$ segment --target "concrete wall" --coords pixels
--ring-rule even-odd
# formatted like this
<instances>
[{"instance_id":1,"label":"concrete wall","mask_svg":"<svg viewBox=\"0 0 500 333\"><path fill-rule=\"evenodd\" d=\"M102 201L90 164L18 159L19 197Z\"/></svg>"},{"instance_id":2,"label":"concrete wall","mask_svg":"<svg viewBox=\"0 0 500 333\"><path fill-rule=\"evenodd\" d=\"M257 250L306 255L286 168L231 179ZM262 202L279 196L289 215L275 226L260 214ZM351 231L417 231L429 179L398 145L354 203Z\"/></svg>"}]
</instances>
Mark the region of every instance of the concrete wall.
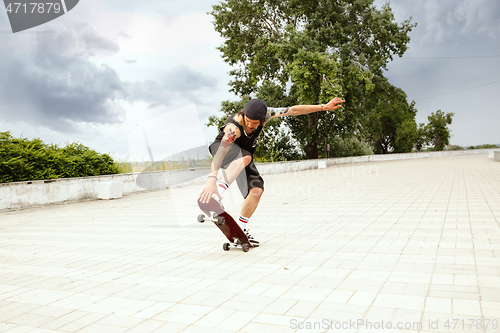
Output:
<instances>
[{"instance_id":1,"label":"concrete wall","mask_svg":"<svg viewBox=\"0 0 500 333\"><path fill-rule=\"evenodd\" d=\"M338 164L345 164L365 162L378 162L396 160L401 160L421 158L467 155L478 154L487 154L490 149L478 149L476 150L464 150L452 151L430 152L399 154L373 155L340 158L322 159L320 161L326 161L327 166L330 166ZM306 160L304 161L293 161L283 162L267 163L263 164L257 163L257 168L262 175L286 172L290 172L316 168L318 167L318 160Z\"/></svg>"},{"instance_id":2,"label":"concrete wall","mask_svg":"<svg viewBox=\"0 0 500 333\"><path fill-rule=\"evenodd\" d=\"M494 151L494 160L496 161L500 161L500 151Z\"/></svg>"},{"instance_id":3,"label":"concrete wall","mask_svg":"<svg viewBox=\"0 0 500 333\"><path fill-rule=\"evenodd\" d=\"M0 210L9 209L17 209L48 204L76 201L90 199L97 199L99 183L117 181L122 183L122 190L124 195L137 192L164 189L181 184L193 184L204 183L211 168L193 168L195 169L160 171L77 178L33 181L0 184ZM297 171L318 168L318 161L325 162L327 166L374 161L378 162L383 161L463 155L478 154L485 154L492 150L485 149L479 150L448 151L402 154L375 155L327 159L268 163L260 163L256 165L262 175ZM495 153L495 158L500 161L500 151Z\"/></svg>"},{"instance_id":4,"label":"concrete wall","mask_svg":"<svg viewBox=\"0 0 500 333\"><path fill-rule=\"evenodd\" d=\"M122 191L124 195L136 192L165 189L170 186L186 182L192 179L201 177L209 172L211 168L197 168L193 169L164 171L159 171L101 176L62 179L31 181L7 183L0 184L0 210L7 209L17 209L54 203L58 203L76 201L88 199L96 199L98 196L99 183L117 181L122 183Z\"/></svg>"}]
</instances>

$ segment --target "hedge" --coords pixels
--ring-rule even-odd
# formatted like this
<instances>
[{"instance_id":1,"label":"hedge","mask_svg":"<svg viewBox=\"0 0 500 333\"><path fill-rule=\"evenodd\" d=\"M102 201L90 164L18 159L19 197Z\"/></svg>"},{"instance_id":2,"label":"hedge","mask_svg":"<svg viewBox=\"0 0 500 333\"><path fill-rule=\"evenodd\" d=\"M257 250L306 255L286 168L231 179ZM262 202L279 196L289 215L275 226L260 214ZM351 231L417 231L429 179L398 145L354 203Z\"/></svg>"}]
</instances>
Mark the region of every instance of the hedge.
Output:
<instances>
[{"instance_id":1,"label":"hedge","mask_svg":"<svg viewBox=\"0 0 500 333\"><path fill-rule=\"evenodd\" d=\"M14 138L10 132L0 132L0 183L36 180L78 177L93 176L119 173L118 164L108 155L99 153L78 143L72 143L68 144L64 147L60 147L54 144L46 144L38 138L31 140L24 138Z\"/></svg>"}]
</instances>

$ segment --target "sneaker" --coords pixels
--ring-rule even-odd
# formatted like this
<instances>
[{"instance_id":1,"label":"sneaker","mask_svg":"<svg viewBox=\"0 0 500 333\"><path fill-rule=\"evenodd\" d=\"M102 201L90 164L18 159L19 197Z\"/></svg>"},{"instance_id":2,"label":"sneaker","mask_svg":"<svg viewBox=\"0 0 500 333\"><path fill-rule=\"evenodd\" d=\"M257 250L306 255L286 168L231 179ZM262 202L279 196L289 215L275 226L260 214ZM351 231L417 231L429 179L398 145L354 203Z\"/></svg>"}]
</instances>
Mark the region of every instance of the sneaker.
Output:
<instances>
[{"instance_id":1,"label":"sneaker","mask_svg":"<svg viewBox=\"0 0 500 333\"><path fill-rule=\"evenodd\" d=\"M246 229L244 230L245 234L249 240L249 242L250 242L252 246L257 247L259 246L259 241L257 241L254 237L250 235L248 230Z\"/></svg>"},{"instance_id":2,"label":"sneaker","mask_svg":"<svg viewBox=\"0 0 500 333\"><path fill-rule=\"evenodd\" d=\"M215 201L219 204L223 211L225 211L225 209L222 202L222 199L220 198L215 194L213 194L212 197Z\"/></svg>"}]
</instances>

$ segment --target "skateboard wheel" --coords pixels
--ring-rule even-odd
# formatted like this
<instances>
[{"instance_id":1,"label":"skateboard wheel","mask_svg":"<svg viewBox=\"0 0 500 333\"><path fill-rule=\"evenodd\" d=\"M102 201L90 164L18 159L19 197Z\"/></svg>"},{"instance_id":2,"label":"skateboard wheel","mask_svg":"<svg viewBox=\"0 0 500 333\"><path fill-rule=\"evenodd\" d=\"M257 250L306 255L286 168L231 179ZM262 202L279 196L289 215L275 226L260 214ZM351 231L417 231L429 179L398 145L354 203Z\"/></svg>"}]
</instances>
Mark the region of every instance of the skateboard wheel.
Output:
<instances>
[{"instance_id":1,"label":"skateboard wheel","mask_svg":"<svg viewBox=\"0 0 500 333\"><path fill-rule=\"evenodd\" d=\"M217 221L218 225L223 225L225 222L225 218L223 216L219 216L221 217L218 217Z\"/></svg>"},{"instance_id":2,"label":"skateboard wheel","mask_svg":"<svg viewBox=\"0 0 500 333\"><path fill-rule=\"evenodd\" d=\"M198 222L203 223L205 220L205 215L201 214L197 217Z\"/></svg>"},{"instance_id":3,"label":"skateboard wheel","mask_svg":"<svg viewBox=\"0 0 500 333\"><path fill-rule=\"evenodd\" d=\"M248 243L244 243L243 245L242 243L242 249L244 252L248 252L249 248L249 244Z\"/></svg>"},{"instance_id":4,"label":"skateboard wheel","mask_svg":"<svg viewBox=\"0 0 500 333\"><path fill-rule=\"evenodd\" d=\"M224 251L229 251L230 247L230 244L228 243L224 243L223 246Z\"/></svg>"}]
</instances>

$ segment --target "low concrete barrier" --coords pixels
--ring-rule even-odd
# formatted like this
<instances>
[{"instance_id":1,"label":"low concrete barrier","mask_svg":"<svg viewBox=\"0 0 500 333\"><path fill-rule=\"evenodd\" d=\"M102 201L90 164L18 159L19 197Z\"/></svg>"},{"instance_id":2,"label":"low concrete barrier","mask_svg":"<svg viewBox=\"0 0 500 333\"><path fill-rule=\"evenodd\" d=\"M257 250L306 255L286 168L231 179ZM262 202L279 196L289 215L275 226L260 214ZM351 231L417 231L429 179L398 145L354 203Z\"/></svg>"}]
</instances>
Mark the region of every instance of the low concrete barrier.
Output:
<instances>
[{"instance_id":1,"label":"low concrete barrier","mask_svg":"<svg viewBox=\"0 0 500 333\"><path fill-rule=\"evenodd\" d=\"M122 182L116 181L112 181L114 182L103 182L99 183L97 194L97 198L106 200L113 199L121 198L123 195Z\"/></svg>"},{"instance_id":2,"label":"low concrete barrier","mask_svg":"<svg viewBox=\"0 0 500 333\"><path fill-rule=\"evenodd\" d=\"M206 175L210 172L210 168L191 168L193 169L158 171L101 176L48 180L17 182L0 184L0 210L25 208L42 205L67 202L71 202L89 199L98 199L99 184L107 182L121 182L123 195L138 192L164 189L181 184L188 184L205 183ZM268 163L257 163L259 171L262 175L298 171L318 168L321 162L321 167L333 165L366 162L374 162L409 159L478 154L487 154L491 149L432 152L401 154L373 155L315 160L295 161ZM500 150L495 153L495 160L500 160Z\"/></svg>"},{"instance_id":3,"label":"low concrete barrier","mask_svg":"<svg viewBox=\"0 0 500 333\"><path fill-rule=\"evenodd\" d=\"M500 151L495 151L494 154L494 160L496 161L500 161Z\"/></svg>"},{"instance_id":4,"label":"low concrete barrier","mask_svg":"<svg viewBox=\"0 0 500 333\"><path fill-rule=\"evenodd\" d=\"M176 185L204 175L210 172L210 168L195 168L195 169L160 171L87 177L60 179L17 182L0 184L0 210L9 209L17 209L49 204L56 203L70 202L98 198L100 184L110 182L118 182L122 183L122 191L123 195L137 192L166 189L170 186Z\"/></svg>"},{"instance_id":5,"label":"low concrete barrier","mask_svg":"<svg viewBox=\"0 0 500 333\"><path fill-rule=\"evenodd\" d=\"M397 160L403 160L421 158L467 155L478 154L487 154L491 149L478 149L476 150L463 150L451 151L429 152L398 154L372 155L359 156L353 157L335 158L316 160L294 161L267 163L256 163L259 171L262 175L297 171L318 168L318 163L324 163L328 166L339 164L345 164L367 162L377 162Z\"/></svg>"}]
</instances>

